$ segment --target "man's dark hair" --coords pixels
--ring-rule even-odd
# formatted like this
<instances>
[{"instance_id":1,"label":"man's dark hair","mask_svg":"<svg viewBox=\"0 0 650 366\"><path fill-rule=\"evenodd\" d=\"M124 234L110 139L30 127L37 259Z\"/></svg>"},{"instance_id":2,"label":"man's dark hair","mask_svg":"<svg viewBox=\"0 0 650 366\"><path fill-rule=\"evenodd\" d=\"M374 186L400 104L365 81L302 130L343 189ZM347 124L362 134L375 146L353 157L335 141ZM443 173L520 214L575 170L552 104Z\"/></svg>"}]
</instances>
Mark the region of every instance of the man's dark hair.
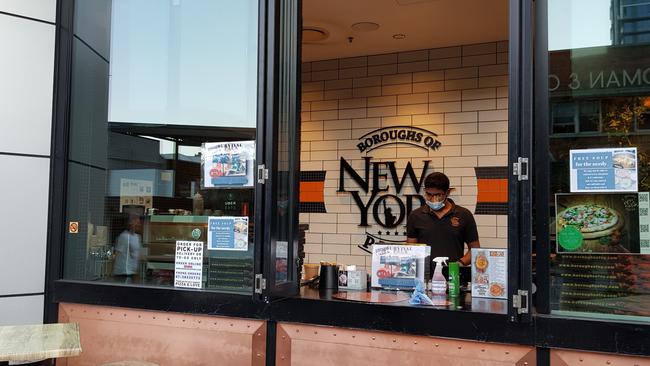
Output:
<instances>
[{"instance_id":1,"label":"man's dark hair","mask_svg":"<svg viewBox=\"0 0 650 366\"><path fill-rule=\"evenodd\" d=\"M439 189L446 192L449 190L450 184L449 178L445 174L438 172L433 172L426 177L424 183L425 188L434 188Z\"/></svg>"}]
</instances>

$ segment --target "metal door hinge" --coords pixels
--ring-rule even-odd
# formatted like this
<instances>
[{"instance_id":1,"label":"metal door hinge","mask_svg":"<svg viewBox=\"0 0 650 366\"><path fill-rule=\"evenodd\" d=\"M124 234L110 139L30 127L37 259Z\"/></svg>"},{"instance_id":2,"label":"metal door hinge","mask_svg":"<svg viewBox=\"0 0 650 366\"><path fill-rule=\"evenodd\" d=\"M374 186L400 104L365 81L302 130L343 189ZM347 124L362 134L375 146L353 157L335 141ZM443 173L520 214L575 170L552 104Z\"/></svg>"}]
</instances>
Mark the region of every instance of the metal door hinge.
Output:
<instances>
[{"instance_id":1,"label":"metal door hinge","mask_svg":"<svg viewBox=\"0 0 650 366\"><path fill-rule=\"evenodd\" d=\"M257 168L257 179L258 183L263 184L268 180L269 176L269 172L267 168L266 169L264 164L260 164Z\"/></svg>"},{"instance_id":2,"label":"metal door hinge","mask_svg":"<svg viewBox=\"0 0 650 366\"><path fill-rule=\"evenodd\" d=\"M513 163L513 175L517 176L519 182L520 181L528 180L529 164L528 158L518 157L517 162Z\"/></svg>"},{"instance_id":3,"label":"metal door hinge","mask_svg":"<svg viewBox=\"0 0 650 366\"><path fill-rule=\"evenodd\" d=\"M529 312L528 305L528 291L526 290L518 290L516 295L515 293L513 296L513 307L518 310L517 311L518 314L526 314Z\"/></svg>"},{"instance_id":4,"label":"metal door hinge","mask_svg":"<svg viewBox=\"0 0 650 366\"><path fill-rule=\"evenodd\" d=\"M263 290L266 289L266 279L264 279L262 274L257 274L255 275L254 288L254 292L257 294L262 294Z\"/></svg>"}]
</instances>

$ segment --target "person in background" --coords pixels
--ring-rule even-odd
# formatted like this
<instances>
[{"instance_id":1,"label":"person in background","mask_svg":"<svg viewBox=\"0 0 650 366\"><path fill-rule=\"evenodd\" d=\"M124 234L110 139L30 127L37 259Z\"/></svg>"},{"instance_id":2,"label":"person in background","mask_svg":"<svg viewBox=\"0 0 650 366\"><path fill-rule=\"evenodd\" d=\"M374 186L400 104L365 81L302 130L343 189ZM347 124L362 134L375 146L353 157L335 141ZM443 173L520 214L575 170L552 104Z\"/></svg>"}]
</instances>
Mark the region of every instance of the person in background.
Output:
<instances>
[{"instance_id":1,"label":"person in background","mask_svg":"<svg viewBox=\"0 0 650 366\"><path fill-rule=\"evenodd\" d=\"M142 221L139 215L135 214L126 214L126 229L117 237L115 247L116 254L113 271L114 276L133 276L138 272L141 249L142 249L141 238Z\"/></svg>"},{"instance_id":2,"label":"person in background","mask_svg":"<svg viewBox=\"0 0 650 366\"><path fill-rule=\"evenodd\" d=\"M431 247L431 258L440 257L449 257L450 262L459 261L463 266L471 263L471 249L480 247L479 239L476 222L471 212L465 208L456 204L448 197L451 191L449 178L444 174L437 171L426 176L424 183L424 196L427 204L411 212L407 220L407 243L417 243L426 244ZM468 250L464 254L465 244Z\"/></svg>"}]
</instances>

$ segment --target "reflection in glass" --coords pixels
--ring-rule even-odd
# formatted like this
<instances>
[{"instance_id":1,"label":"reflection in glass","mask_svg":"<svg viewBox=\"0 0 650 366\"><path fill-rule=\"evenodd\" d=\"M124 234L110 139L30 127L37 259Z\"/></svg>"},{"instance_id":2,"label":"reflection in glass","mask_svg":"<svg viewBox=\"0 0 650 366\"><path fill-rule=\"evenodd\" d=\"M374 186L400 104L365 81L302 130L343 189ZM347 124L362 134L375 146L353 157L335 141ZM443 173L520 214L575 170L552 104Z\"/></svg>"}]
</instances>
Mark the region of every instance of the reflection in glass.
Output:
<instances>
[{"instance_id":1,"label":"reflection in glass","mask_svg":"<svg viewBox=\"0 0 650 366\"><path fill-rule=\"evenodd\" d=\"M650 170L650 141L648 113L650 104L650 46L646 45L650 31L644 19L650 16L650 6L647 1L621 0L599 0L586 2L582 0L549 0L549 85L551 128L549 147L551 166L550 206L559 216L552 218L550 228L552 240L557 242L551 253L551 307L553 312L598 317L650 320L650 218L649 214ZM571 193L570 177L571 163L568 152L573 149L622 148L637 148L636 162L626 160L619 170L612 169L612 179L621 185L635 177L638 181L638 193L613 193L596 190L592 193ZM632 165L637 167L636 171L629 169Z\"/></svg>"},{"instance_id":2,"label":"reflection in glass","mask_svg":"<svg viewBox=\"0 0 650 366\"><path fill-rule=\"evenodd\" d=\"M68 232L65 241L64 278L142 285L173 286L180 267L193 287L223 291L251 292L253 273L254 202L253 177L256 156L240 152L247 143L255 152L257 76L257 0L242 1L114 0L99 2L76 1L70 119L70 147L68 162L67 220L79 224L79 233ZM209 217L221 217L228 227L217 237L224 246L214 250L207 248L207 242L215 236L208 226ZM197 258L177 251L177 241L202 242L203 250ZM220 154L210 149L215 146L224 147ZM214 34L227 34L228 38L215 38Z\"/></svg>"}]
</instances>

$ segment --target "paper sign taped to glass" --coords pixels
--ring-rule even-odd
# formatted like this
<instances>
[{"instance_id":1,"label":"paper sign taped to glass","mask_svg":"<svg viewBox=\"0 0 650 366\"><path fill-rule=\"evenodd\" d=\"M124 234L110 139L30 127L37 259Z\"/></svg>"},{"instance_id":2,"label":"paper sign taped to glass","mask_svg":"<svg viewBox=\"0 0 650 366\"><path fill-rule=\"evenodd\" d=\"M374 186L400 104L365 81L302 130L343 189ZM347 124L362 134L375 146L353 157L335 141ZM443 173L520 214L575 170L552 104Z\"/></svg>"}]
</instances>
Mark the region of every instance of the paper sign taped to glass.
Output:
<instances>
[{"instance_id":1,"label":"paper sign taped to glass","mask_svg":"<svg viewBox=\"0 0 650 366\"><path fill-rule=\"evenodd\" d=\"M650 193L645 192L637 193L585 194L556 194L556 217L554 226L558 253L584 253L650 254Z\"/></svg>"},{"instance_id":2,"label":"paper sign taped to glass","mask_svg":"<svg viewBox=\"0 0 650 366\"><path fill-rule=\"evenodd\" d=\"M202 188L253 187L254 181L255 141L232 141L234 142L202 143Z\"/></svg>"},{"instance_id":3,"label":"paper sign taped to glass","mask_svg":"<svg viewBox=\"0 0 650 366\"><path fill-rule=\"evenodd\" d=\"M636 147L626 147L624 148L612 148L590 149L570 150L570 184L571 192L636 192L638 189L638 170L637 151Z\"/></svg>"},{"instance_id":4,"label":"paper sign taped to glass","mask_svg":"<svg viewBox=\"0 0 650 366\"><path fill-rule=\"evenodd\" d=\"M423 281L428 277L430 254L431 248L426 245L396 245L374 244L372 250L372 263L371 286L376 287L402 289L413 289L416 284L416 279Z\"/></svg>"},{"instance_id":5,"label":"paper sign taped to glass","mask_svg":"<svg viewBox=\"0 0 650 366\"><path fill-rule=\"evenodd\" d=\"M244 217L215 216L208 218L208 250L241 251L248 251L248 235L249 217Z\"/></svg>"}]
</instances>

